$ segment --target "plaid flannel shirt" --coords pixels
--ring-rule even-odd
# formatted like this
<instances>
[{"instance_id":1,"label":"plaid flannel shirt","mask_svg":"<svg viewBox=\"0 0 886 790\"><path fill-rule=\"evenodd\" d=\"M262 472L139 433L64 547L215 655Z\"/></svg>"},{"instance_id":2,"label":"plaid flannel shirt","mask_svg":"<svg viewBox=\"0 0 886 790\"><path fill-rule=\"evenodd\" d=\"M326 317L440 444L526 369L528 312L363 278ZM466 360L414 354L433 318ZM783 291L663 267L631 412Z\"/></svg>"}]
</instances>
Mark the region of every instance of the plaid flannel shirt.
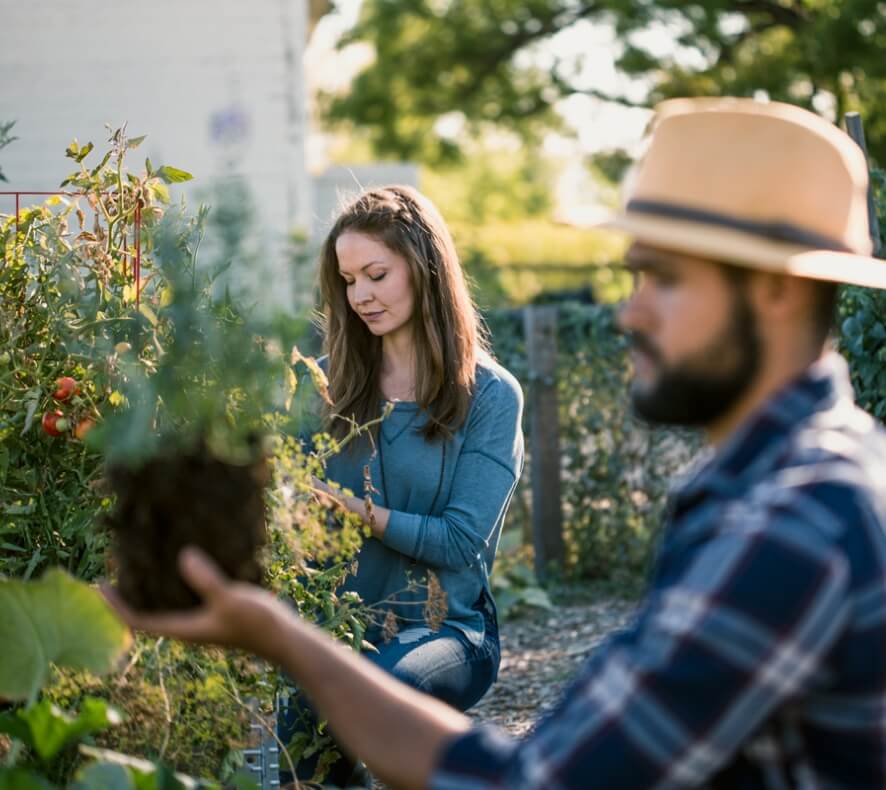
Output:
<instances>
[{"instance_id":1,"label":"plaid flannel shirt","mask_svg":"<svg viewBox=\"0 0 886 790\"><path fill-rule=\"evenodd\" d=\"M854 405L845 361L832 353L775 396L694 475L673 492L649 590L630 628L615 634L595 650L559 704L520 742L489 726L476 728L448 745L430 782L434 790L601 788L605 789L711 787L748 788L886 788L886 432Z\"/></svg>"}]
</instances>

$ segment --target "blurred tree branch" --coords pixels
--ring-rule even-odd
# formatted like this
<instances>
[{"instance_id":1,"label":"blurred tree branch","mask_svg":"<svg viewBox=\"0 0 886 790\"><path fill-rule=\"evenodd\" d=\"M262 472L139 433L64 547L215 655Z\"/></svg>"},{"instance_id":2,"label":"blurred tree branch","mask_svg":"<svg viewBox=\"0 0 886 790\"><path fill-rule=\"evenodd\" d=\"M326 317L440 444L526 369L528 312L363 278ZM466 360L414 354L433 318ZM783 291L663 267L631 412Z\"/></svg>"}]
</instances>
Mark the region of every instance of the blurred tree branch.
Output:
<instances>
[{"instance_id":1,"label":"blurred tree branch","mask_svg":"<svg viewBox=\"0 0 886 790\"><path fill-rule=\"evenodd\" d=\"M366 131L377 154L439 163L459 158L466 138L491 127L509 130L530 141L564 125L556 107L562 100L578 94L631 107L649 107L661 99L681 95L753 95L756 91L840 118L845 111L855 109L863 114L871 155L882 163L886 158L886 21L877 0L738 0L732 4L720 0L632 2L628 0L365 0L359 20L340 44L369 43L376 58L356 76L346 94L321 96L320 109L329 124L351 124ZM611 25L619 39L613 55L617 72L636 81L638 96L597 83L585 64L588 53L561 44L558 35L582 22ZM650 46L649 30L672 36L674 52L663 57ZM459 136L438 124L439 119L455 115L461 122Z\"/></svg>"}]
</instances>

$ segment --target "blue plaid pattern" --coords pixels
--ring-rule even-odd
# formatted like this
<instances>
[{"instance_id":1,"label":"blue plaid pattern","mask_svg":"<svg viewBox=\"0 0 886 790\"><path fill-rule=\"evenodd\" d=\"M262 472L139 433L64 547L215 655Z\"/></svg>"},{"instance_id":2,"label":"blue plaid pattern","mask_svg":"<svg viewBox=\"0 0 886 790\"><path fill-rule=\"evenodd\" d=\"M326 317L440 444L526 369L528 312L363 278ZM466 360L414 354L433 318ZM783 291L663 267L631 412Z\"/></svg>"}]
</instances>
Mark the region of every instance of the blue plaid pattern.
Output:
<instances>
[{"instance_id":1,"label":"blue plaid pattern","mask_svg":"<svg viewBox=\"0 0 886 790\"><path fill-rule=\"evenodd\" d=\"M430 783L435 790L602 788L886 788L886 432L854 405L845 361L831 353L776 396L671 496L666 523L649 590L630 627L610 637L590 658L557 707L521 742L489 726L477 728L449 745Z\"/></svg>"}]
</instances>

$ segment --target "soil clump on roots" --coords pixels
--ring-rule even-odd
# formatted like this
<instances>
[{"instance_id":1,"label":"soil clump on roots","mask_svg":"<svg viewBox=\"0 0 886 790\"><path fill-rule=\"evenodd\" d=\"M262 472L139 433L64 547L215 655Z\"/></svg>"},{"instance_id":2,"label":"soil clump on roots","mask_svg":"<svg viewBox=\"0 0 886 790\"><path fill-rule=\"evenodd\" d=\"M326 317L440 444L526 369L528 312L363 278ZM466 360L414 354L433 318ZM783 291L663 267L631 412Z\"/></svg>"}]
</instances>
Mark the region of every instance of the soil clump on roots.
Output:
<instances>
[{"instance_id":1,"label":"soil clump on roots","mask_svg":"<svg viewBox=\"0 0 886 790\"><path fill-rule=\"evenodd\" d=\"M109 469L108 480L117 497L116 506L105 523L112 535L112 562L116 569L120 594L128 604L139 610L150 611L192 608L200 602L198 596L181 578L177 565L178 554L184 546L195 545L207 552L231 578L260 584L263 572L259 554L267 541L265 507L263 492L271 477L265 456L256 449L252 463L238 465L217 459L202 441L193 450L154 458L137 468L118 466Z\"/></svg>"}]
</instances>

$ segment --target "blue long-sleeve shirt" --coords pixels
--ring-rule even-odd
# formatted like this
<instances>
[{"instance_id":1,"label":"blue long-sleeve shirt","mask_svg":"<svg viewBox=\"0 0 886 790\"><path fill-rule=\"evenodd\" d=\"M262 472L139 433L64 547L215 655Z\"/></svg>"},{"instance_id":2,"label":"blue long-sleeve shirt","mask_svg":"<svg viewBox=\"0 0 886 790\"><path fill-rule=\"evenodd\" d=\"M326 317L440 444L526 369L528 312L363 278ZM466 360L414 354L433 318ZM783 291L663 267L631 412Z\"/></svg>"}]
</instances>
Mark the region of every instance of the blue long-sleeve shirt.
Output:
<instances>
[{"instance_id":1,"label":"blue long-sleeve shirt","mask_svg":"<svg viewBox=\"0 0 886 790\"><path fill-rule=\"evenodd\" d=\"M431 784L434 790L589 788L681 788L705 786L739 788L886 788L886 433L854 405L845 362L834 353L770 400L696 475L674 493L652 584L633 626L611 638L593 654L557 708L522 742L487 726L455 740L445 752Z\"/></svg>"},{"instance_id":2,"label":"blue long-sleeve shirt","mask_svg":"<svg viewBox=\"0 0 886 790\"><path fill-rule=\"evenodd\" d=\"M427 418L415 403L398 402L380 427L375 454L365 443L351 453L346 449L327 463L327 477L362 497L364 465L368 463L374 487L373 502L392 511L382 540L369 537L357 556L358 572L347 580L343 590L356 590L367 604L380 604L380 611L392 610L398 617L400 628L422 619L422 604L428 596L425 588L409 590L410 579L422 583L432 570L447 595L448 612L444 621L460 630L476 645L484 639L483 613L473 607L483 590L487 590L503 520L523 465L522 392L513 376L486 356L477 365L475 391L466 420L449 441L427 442L418 431ZM376 630L369 630L370 640L379 637Z\"/></svg>"}]
</instances>

